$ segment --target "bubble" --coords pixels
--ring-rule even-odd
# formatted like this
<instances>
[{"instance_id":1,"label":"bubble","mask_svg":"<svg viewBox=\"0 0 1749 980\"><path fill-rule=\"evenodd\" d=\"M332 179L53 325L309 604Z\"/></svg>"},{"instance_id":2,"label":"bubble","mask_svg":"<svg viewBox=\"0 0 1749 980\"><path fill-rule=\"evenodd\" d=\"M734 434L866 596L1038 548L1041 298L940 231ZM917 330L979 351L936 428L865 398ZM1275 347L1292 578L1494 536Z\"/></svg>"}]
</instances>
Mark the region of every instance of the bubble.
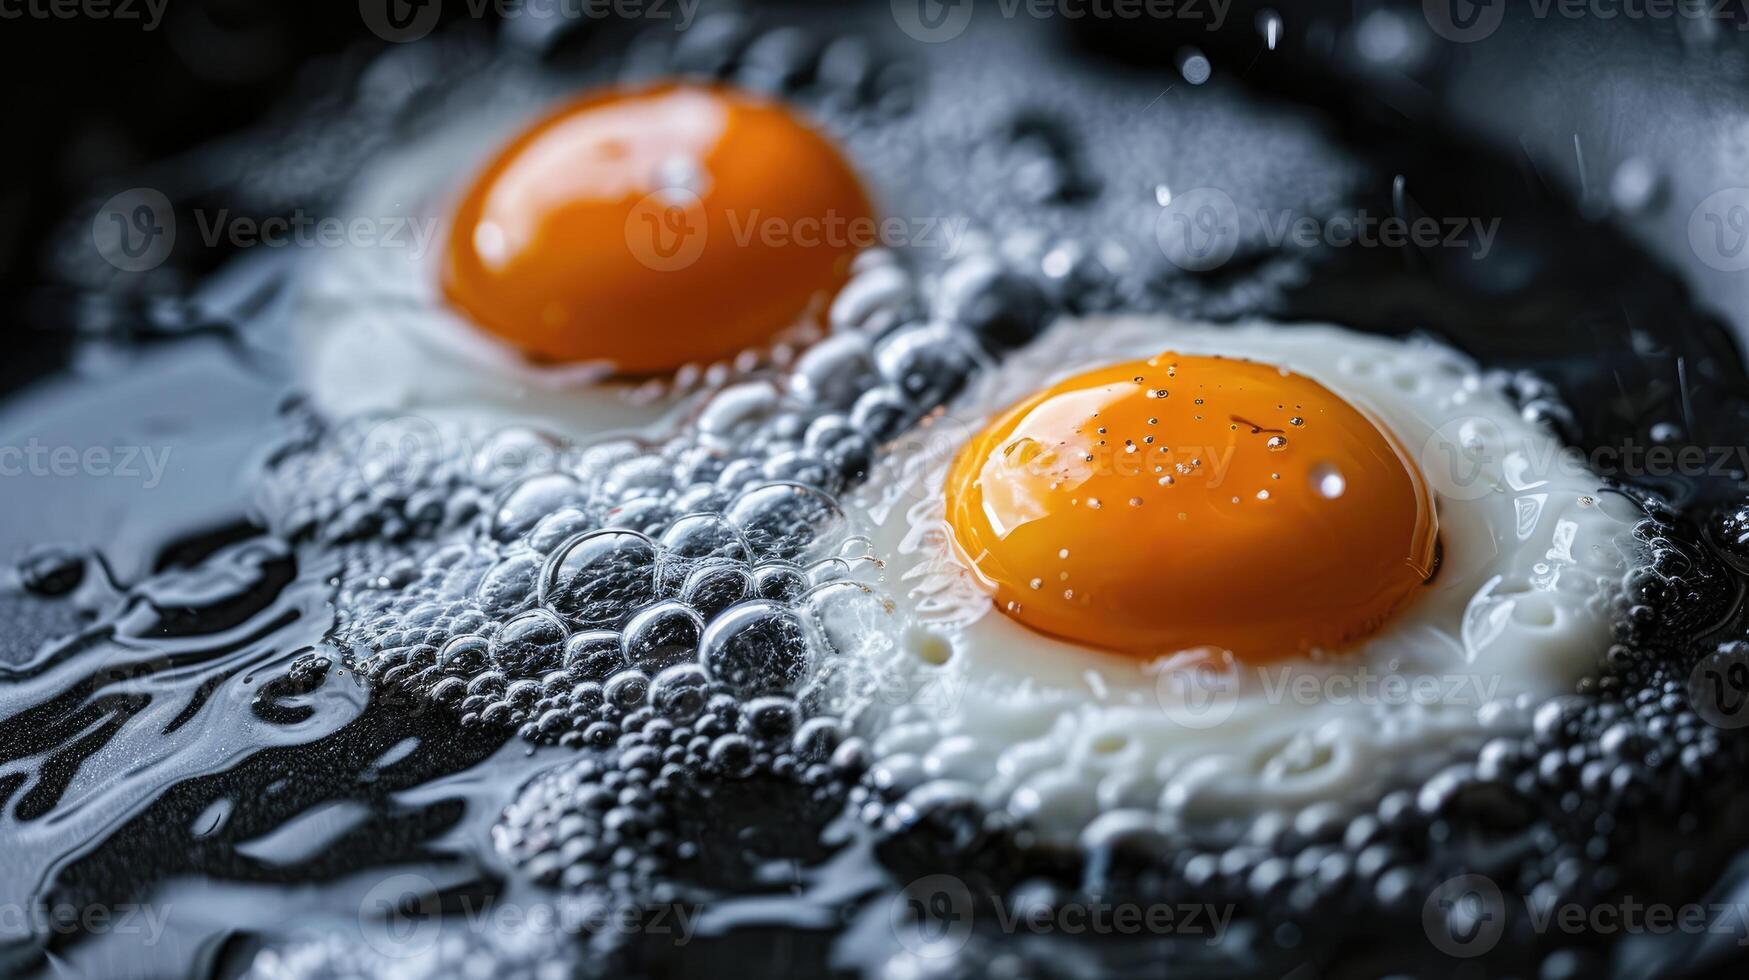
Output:
<instances>
[{"instance_id":1,"label":"bubble","mask_svg":"<svg viewBox=\"0 0 1749 980\"><path fill-rule=\"evenodd\" d=\"M625 666L626 662L621 646L621 635L615 630L591 630L574 634L565 643L563 653L563 665L573 678L588 679L600 679Z\"/></svg>"},{"instance_id":2,"label":"bubble","mask_svg":"<svg viewBox=\"0 0 1749 980\"><path fill-rule=\"evenodd\" d=\"M834 541L844 533L847 523L843 512L832 498L819 490L797 483L773 483L751 489L736 497L723 516L741 530L753 552L757 557L795 560L809 558L822 541Z\"/></svg>"},{"instance_id":3,"label":"bubble","mask_svg":"<svg viewBox=\"0 0 1749 980\"><path fill-rule=\"evenodd\" d=\"M633 616L623 630L622 651L627 663L647 671L654 671L691 657L697 649L704 622L698 614L682 602L669 600L648 607Z\"/></svg>"},{"instance_id":4,"label":"bubble","mask_svg":"<svg viewBox=\"0 0 1749 980\"><path fill-rule=\"evenodd\" d=\"M680 598L708 619L753 594L754 585L752 573L746 565L732 560L714 559L699 564L691 569L680 590Z\"/></svg>"},{"instance_id":5,"label":"bubble","mask_svg":"<svg viewBox=\"0 0 1749 980\"><path fill-rule=\"evenodd\" d=\"M581 534L562 547L548 560L541 576L539 603L577 625L603 626L619 624L631 612L656 598L656 544L639 532L623 530L605 530Z\"/></svg>"},{"instance_id":6,"label":"bubble","mask_svg":"<svg viewBox=\"0 0 1749 980\"><path fill-rule=\"evenodd\" d=\"M552 470L558 457L559 442L550 435L528 427L512 426L496 431L475 453L472 463L473 478L477 485L488 490L495 490L526 474Z\"/></svg>"},{"instance_id":7,"label":"bubble","mask_svg":"<svg viewBox=\"0 0 1749 980\"><path fill-rule=\"evenodd\" d=\"M509 555L499 561L484 576L475 592L475 598L481 610L490 615L503 615L519 611L532 603L535 599L539 574L545 560L542 555L532 551L521 551Z\"/></svg>"},{"instance_id":8,"label":"bubble","mask_svg":"<svg viewBox=\"0 0 1749 980\"><path fill-rule=\"evenodd\" d=\"M542 473L526 477L504 487L494 500L492 508L491 533L497 540L508 541L530 530L539 520L566 505L578 501L583 495L582 485L573 477L560 473Z\"/></svg>"},{"instance_id":9,"label":"bubble","mask_svg":"<svg viewBox=\"0 0 1749 980\"><path fill-rule=\"evenodd\" d=\"M643 703L648 693L650 684L648 675L638 669L627 669L616 674L603 685L603 694L607 702L623 710L629 710Z\"/></svg>"},{"instance_id":10,"label":"bubble","mask_svg":"<svg viewBox=\"0 0 1749 980\"><path fill-rule=\"evenodd\" d=\"M801 618L787 606L764 600L752 600L733 606L706 627L700 646L701 660L712 679L741 694L756 695L793 690L805 680L812 666L813 657Z\"/></svg>"},{"instance_id":11,"label":"bubble","mask_svg":"<svg viewBox=\"0 0 1749 980\"><path fill-rule=\"evenodd\" d=\"M674 665L664 670L651 682L649 699L652 705L660 715L671 719L690 721L702 712L707 700L710 680L702 666L692 663Z\"/></svg>"},{"instance_id":12,"label":"bubble","mask_svg":"<svg viewBox=\"0 0 1749 980\"><path fill-rule=\"evenodd\" d=\"M507 622L491 645L491 658L494 664L507 675L525 677L543 674L561 666L563 645L569 632L564 623L546 610L530 610Z\"/></svg>"},{"instance_id":13,"label":"bubble","mask_svg":"<svg viewBox=\"0 0 1749 980\"><path fill-rule=\"evenodd\" d=\"M800 596L810 585L807 574L799 567L790 563L774 562L760 565L754 569L753 578L754 592L763 598L787 602Z\"/></svg>"},{"instance_id":14,"label":"bubble","mask_svg":"<svg viewBox=\"0 0 1749 980\"><path fill-rule=\"evenodd\" d=\"M678 584L684 580L692 568L707 559L718 559L742 563L750 558L750 549L746 539L738 529L721 515L697 513L679 517L662 534L658 542L664 549L664 578Z\"/></svg>"}]
</instances>

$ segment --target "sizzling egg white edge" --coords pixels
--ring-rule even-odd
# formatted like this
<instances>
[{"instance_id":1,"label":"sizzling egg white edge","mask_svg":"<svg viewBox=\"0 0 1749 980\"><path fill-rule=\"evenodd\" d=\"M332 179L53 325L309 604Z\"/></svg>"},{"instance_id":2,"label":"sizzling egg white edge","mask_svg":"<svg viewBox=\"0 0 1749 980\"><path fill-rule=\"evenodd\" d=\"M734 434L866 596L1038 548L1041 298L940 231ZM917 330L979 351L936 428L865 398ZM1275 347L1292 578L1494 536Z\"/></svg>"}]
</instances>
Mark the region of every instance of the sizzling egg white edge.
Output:
<instances>
[{"instance_id":1,"label":"sizzling egg white edge","mask_svg":"<svg viewBox=\"0 0 1749 980\"><path fill-rule=\"evenodd\" d=\"M670 377L631 382L614 379L611 363L593 362L549 366L532 363L511 346L483 332L449 306L438 281L453 206L466 185L504 144L556 103L524 99L458 113L455 121L382 155L361 171L337 215L345 222L361 220L383 230L396 219L421 223L425 248L346 243L319 251L301 273L292 312L292 347L296 374L318 412L333 420L366 415L410 415L492 428L517 423L533 424L580 441L625 434L653 436L669 428L701 402L701 394L790 356L796 342L812 339L819 329L804 322L779 333L768 350L749 351L729 362L686 366Z\"/></svg>"},{"instance_id":2,"label":"sizzling egg white edge","mask_svg":"<svg viewBox=\"0 0 1749 980\"><path fill-rule=\"evenodd\" d=\"M1069 843L1117 810L1179 828L1218 829L1266 812L1289 814L1312 806L1364 807L1388 789L1428 777L1489 737L1523 731L1536 704L1567 691L1596 665L1608 643L1608 604L1621 577L1640 559L1632 531L1639 509L1588 471L1529 472L1561 449L1558 439L1521 417L1462 354L1431 342L1395 341L1328 326L1285 326L1255 321L1230 327L1195 326L1160 316L1064 322L985 377L944 420L945 438L923 431L856 499L872 518L874 552L889 562L885 585L896 602L892 669L904 680L863 719L878 758L876 780L926 793L952 784L1020 820L1046 839ZM1362 647L1342 657L1280 669L1236 666L1198 699L1185 700L1186 684L1202 682L1165 660L1147 664L1037 634L1002 614L952 550L939 487L957 445L1018 397L1093 367L1168 351L1249 357L1311 376L1385 425L1412 458L1439 461L1445 440L1465 440L1484 449L1480 480L1463 484L1429 473L1439 506L1443 552L1441 570L1422 595ZM1382 689L1386 676L1415 680L1420 692ZM1302 700L1283 685L1315 684L1316 696ZM1374 695L1357 693L1370 670Z\"/></svg>"}]
</instances>

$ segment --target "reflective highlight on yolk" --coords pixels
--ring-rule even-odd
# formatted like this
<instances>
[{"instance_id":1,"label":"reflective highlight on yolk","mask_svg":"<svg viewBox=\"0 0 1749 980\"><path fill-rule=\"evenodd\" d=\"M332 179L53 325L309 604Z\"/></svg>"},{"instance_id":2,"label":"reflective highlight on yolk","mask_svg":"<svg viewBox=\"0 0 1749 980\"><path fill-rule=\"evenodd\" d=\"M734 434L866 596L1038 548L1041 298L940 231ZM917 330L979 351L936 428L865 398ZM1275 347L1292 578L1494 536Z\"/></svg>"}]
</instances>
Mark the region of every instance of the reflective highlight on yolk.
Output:
<instances>
[{"instance_id":1,"label":"reflective highlight on yolk","mask_svg":"<svg viewBox=\"0 0 1749 980\"><path fill-rule=\"evenodd\" d=\"M872 208L854 173L833 145L782 107L727 88L669 84L639 91L590 95L551 114L509 143L469 188L454 214L441 275L444 295L476 324L539 360L565 362L606 360L622 375L650 374L728 357L764 343L826 301L846 277L858 230L872 225Z\"/></svg>"},{"instance_id":2,"label":"reflective highlight on yolk","mask_svg":"<svg viewBox=\"0 0 1749 980\"><path fill-rule=\"evenodd\" d=\"M956 548L993 590L997 607L1034 630L1093 647L1148 657L1203 647L1223 648L1252 663L1344 647L1373 633L1433 574L1438 527L1431 495L1419 471L1369 418L1312 379L1260 363L1171 353L1079 374L1009 408L961 449L949 470L945 491Z\"/></svg>"}]
</instances>

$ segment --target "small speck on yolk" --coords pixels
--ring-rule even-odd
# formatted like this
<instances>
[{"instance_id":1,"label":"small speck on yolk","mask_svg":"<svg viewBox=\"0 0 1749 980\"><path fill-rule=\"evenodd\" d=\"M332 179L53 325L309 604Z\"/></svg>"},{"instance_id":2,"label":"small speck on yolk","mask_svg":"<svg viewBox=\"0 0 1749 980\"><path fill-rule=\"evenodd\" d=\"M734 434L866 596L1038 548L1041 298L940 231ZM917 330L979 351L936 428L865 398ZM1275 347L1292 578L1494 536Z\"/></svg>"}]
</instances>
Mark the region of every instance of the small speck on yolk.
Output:
<instances>
[{"instance_id":1,"label":"small speck on yolk","mask_svg":"<svg viewBox=\"0 0 1749 980\"><path fill-rule=\"evenodd\" d=\"M1419 470L1367 416L1313 380L1272 366L1238 359L1170 354L1088 371L1026 399L997 416L960 450L948 472L945 494L956 549L994 591L996 607L1034 630L1093 647L1145 657L1208 647L1227 649L1246 662L1259 663L1345 647L1375 632L1432 575L1438 525L1432 498Z\"/></svg>"},{"instance_id":2,"label":"small speck on yolk","mask_svg":"<svg viewBox=\"0 0 1749 980\"><path fill-rule=\"evenodd\" d=\"M646 89L592 94L551 113L509 143L467 190L454 213L441 272L443 293L476 324L542 362L607 361L622 375L648 375L729 357L765 343L827 300L847 277L849 260L873 229L872 208L853 171L832 144L781 106L725 87L666 84Z\"/></svg>"}]
</instances>

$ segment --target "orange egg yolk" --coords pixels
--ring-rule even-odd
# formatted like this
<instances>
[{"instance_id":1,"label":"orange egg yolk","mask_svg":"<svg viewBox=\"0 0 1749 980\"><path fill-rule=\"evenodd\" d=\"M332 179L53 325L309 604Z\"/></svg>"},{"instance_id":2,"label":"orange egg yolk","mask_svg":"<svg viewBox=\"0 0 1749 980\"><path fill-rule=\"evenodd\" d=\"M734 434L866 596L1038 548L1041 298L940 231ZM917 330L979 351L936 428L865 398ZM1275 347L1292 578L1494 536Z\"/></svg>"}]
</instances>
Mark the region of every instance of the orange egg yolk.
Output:
<instances>
[{"instance_id":1,"label":"orange egg yolk","mask_svg":"<svg viewBox=\"0 0 1749 980\"><path fill-rule=\"evenodd\" d=\"M1433 501L1421 474L1390 437L1361 412L1310 378L1250 361L1169 354L1078 374L1002 412L957 453L944 492L956 549L994 592L996 606L1031 629L1080 644L1142 657L1207 648L1226 649L1245 662L1259 663L1347 646L1373 633L1430 578L1436 561L1437 525Z\"/></svg>"},{"instance_id":2,"label":"orange egg yolk","mask_svg":"<svg viewBox=\"0 0 1749 980\"><path fill-rule=\"evenodd\" d=\"M871 204L847 162L826 139L781 106L724 87L666 84L646 89L589 95L550 114L510 142L468 188L454 213L441 272L443 293L477 325L540 362L607 361L622 375L649 375L730 356L765 344L825 302L847 277L849 259L874 231Z\"/></svg>"}]
</instances>

